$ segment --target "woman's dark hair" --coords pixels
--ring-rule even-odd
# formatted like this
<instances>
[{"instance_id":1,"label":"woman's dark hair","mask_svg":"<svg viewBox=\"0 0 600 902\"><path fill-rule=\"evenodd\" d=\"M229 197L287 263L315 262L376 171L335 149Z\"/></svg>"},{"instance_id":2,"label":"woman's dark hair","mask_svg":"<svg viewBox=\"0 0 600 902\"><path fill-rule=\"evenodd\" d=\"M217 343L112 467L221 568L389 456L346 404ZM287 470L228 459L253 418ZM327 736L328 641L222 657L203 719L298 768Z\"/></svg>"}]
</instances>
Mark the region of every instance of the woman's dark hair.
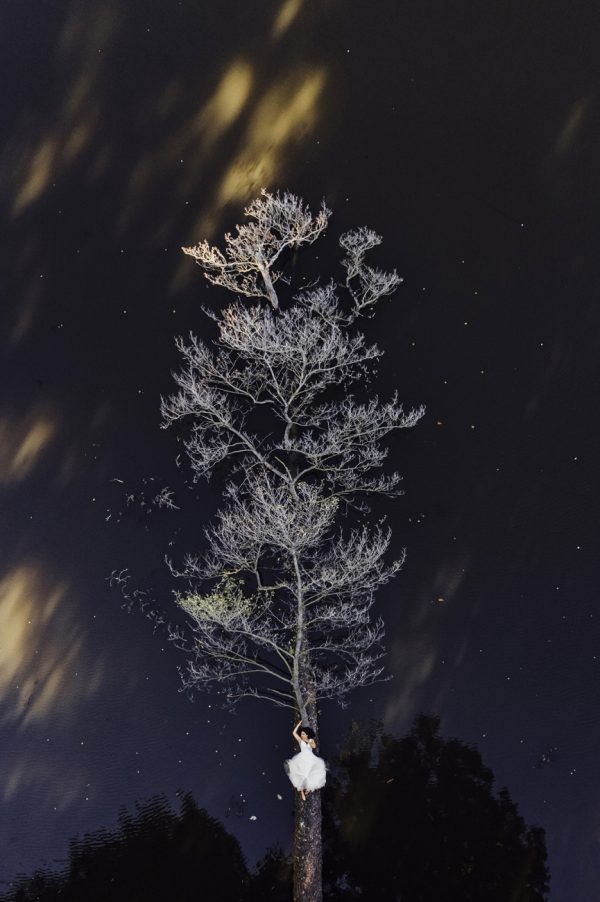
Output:
<instances>
[{"instance_id":1,"label":"woman's dark hair","mask_svg":"<svg viewBox=\"0 0 600 902\"><path fill-rule=\"evenodd\" d=\"M316 736L315 732L312 728L305 726L301 726L299 733L300 734L303 732L307 735L308 739L316 739Z\"/></svg>"}]
</instances>

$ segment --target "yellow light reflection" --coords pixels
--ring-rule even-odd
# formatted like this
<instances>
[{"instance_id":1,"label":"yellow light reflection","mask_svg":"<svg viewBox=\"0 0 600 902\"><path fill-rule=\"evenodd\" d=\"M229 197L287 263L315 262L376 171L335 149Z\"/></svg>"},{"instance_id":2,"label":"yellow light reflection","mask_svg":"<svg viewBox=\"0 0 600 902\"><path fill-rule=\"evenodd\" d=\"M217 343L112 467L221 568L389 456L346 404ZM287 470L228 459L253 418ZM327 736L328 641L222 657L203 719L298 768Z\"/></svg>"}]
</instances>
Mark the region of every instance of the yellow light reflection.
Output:
<instances>
[{"instance_id":1,"label":"yellow light reflection","mask_svg":"<svg viewBox=\"0 0 600 902\"><path fill-rule=\"evenodd\" d=\"M16 218L42 196L73 163L90 144L95 133L98 119L94 98L100 81L103 60L101 53L116 30L119 18L110 6L102 6L91 14L77 6L64 28L57 50L60 63L68 62L63 58L76 54L77 73L69 78L69 88L64 101L55 112L54 120L58 125L39 137L29 152L21 151L21 165L16 174L11 174L9 189L12 194L12 215ZM23 135L22 142L25 146L32 142Z\"/></svg>"},{"instance_id":2,"label":"yellow light reflection","mask_svg":"<svg viewBox=\"0 0 600 902\"><path fill-rule=\"evenodd\" d=\"M43 193L49 185L54 169L58 146L58 141L54 135L43 139L37 150L33 152L31 159L25 163L25 171L21 177L21 184L17 191L12 208L13 215L17 215Z\"/></svg>"},{"instance_id":3,"label":"yellow light reflection","mask_svg":"<svg viewBox=\"0 0 600 902\"><path fill-rule=\"evenodd\" d=\"M202 138L204 146L214 144L221 136L237 119L249 98L253 83L253 73L252 68L245 60L237 60L226 71L210 100L206 103L196 118L195 127Z\"/></svg>"},{"instance_id":4,"label":"yellow light reflection","mask_svg":"<svg viewBox=\"0 0 600 902\"><path fill-rule=\"evenodd\" d=\"M301 9L304 4L304 0L285 0L277 13L273 24L272 35L274 39L279 39L290 27L298 15Z\"/></svg>"},{"instance_id":5,"label":"yellow light reflection","mask_svg":"<svg viewBox=\"0 0 600 902\"><path fill-rule=\"evenodd\" d=\"M201 196L196 227L189 241L212 236L221 226L224 208L246 202L262 188L280 187L293 154L316 126L322 107L327 78L325 65L300 66L285 59L270 72L268 56L272 42L292 31L308 7L304 0L283 0L266 22L266 37L256 49L256 61L249 55L234 54L214 79L211 92L189 111L191 87L179 76L153 86L135 109L135 128L161 134L158 144L149 139L129 168L113 227L115 236L122 237L143 218L148 198L159 195L172 199L151 233L160 244L169 240L183 204L193 204ZM89 183L104 176L116 154L116 135L100 130L98 122L106 120L106 105L110 98L105 77L111 58L110 51L123 19L118 4L101 0L93 9L73 3L55 47L55 62L64 80L63 98L42 122L25 114L0 162L0 191L5 192L14 218L32 211L59 183L72 174L75 162ZM30 327L36 305L32 303L20 312L12 334L13 340L22 339ZM189 261L182 261L170 288L177 290L193 276ZM186 239L181 234L178 245Z\"/></svg>"},{"instance_id":6,"label":"yellow light reflection","mask_svg":"<svg viewBox=\"0 0 600 902\"><path fill-rule=\"evenodd\" d=\"M578 138L587 112L589 104L587 98L582 98L572 106L566 118L555 145L555 155L560 158L568 154Z\"/></svg>"},{"instance_id":7,"label":"yellow light reflection","mask_svg":"<svg viewBox=\"0 0 600 902\"><path fill-rule=\"evenodd\" d=\"M21 481L30 474L56 435L57 425L55 417L41 410L39 410L20 418L8 417L0 418L0 484L9 484Z\"/></svg>"},{"instance_id":8,"label":"yellow light reflection","mask_svg":"<svg viewBox=\"0 0 600 902\"><path fill-rule=\"evenodd\" d=\"M14 344L23 338L33 323L34 317L38 307L42 293L42 281L38 279L36 282L31 283L25 290L17 309L17 317L11 335L11 342ZM2 450L0 446L0 462L2 458Z\"/></svg>"},{"instance_id":9,"label":"yellow light reflection","mask_svg":"<svg viewBox=\"0 0 600 902\"><path fill-rule=\"evenodd\" d=\"M383 718L386 728L395 731L400 724L406 724L418 710L420 694L434 667L437 657L437 652L429 638L413 636L408 640L396 641L390 653L387 670L394 675L393 691L390 691Z\"/></svg>"},{"instance_id":10,"label":"yellow light reflection","mask_svg":"<svg viewBox=\"0 0 600 902\"><path fill-rule=\"evenodd\" d=\"M77 619L69 610L67 582L49 578L47 567L24 564L13 569L0 582L0 709L2 722L16 722L23 727L50 717L74 715L76 706L96 692L102 681L102 668L96 660L92 669L84 661L83 650L84 637Z\"/></svg>"},{"instance_id":11,"label":"yellow light reflection","mask_svg":"<svg viewBox=\"0 0 600 902\"><path fill-rule=\"evenodd\" d=\"M438 659L438 632L442 622L439 615L432 621L432 603L443 609L455 602L470 566L470 552L466 550L461 554L442 562L427 587L416 601L408 628L392 645L387 666L390 673L394 674L393 690L389 696L384 715L384 723L392 732L407 724L419 711L421 695ZM461 645L452 661L449 661L448 672L459 667L468 648L469 636L465 633ZM440 710L445 696L452 684L446 682L435 700L434 710Z\"/></svg>"},{"instance_id":12,"label":"yellow light reflection","mask_svg":"<svg viewBox=\"0 0 600 902\"><path fill-rule=\"evenodd\" d=\"M168 83L153 103L153 107L156 113L161 117L167 116L173 112L182 93L183 85L180 79L174 78Z\"/></svg>"},{"instance_id":13,"label":"yellow light reflection","mask_svg":"<svg viewBox=\"0 0 600 902\"><path fill-rule=\"evenodd\" d=\"M254 74L252 66L240 57L229 64L212 94L196 113L186 117L184 123L174 131L170 131L158 148L145 153L135 164L129 180L129 191L118 222L118 231L121 235L141 212L146 195L167 176L176 173L178 196L188 197L193 194L202 178L208 158L242 113L250 98L254 83ZM163 92L157 105L154 100L145 106L144 119L152 119L165 114L165 109L175 105L182 91L181 85L174 82ZM182 168L180 163L184 160L186 165ZM157 227L157 235L162 232Z\"/></svg>"},{"instance_id":14,"label":"yellow light reflection","mask_svg":"<svg viewBox=\"0 0 600 902\"><path fill-rule=\"evenodd\" d=\"M224 172L212 201L208 203L190 233L190 241L213 237L222 220L223 211L228 205L246 203L264 187L270 188L283 178L286 160L296 144L306 137L316 126L327 81L326 71L322 66L292 72L257 98L243 136L240 149ZM191 280L195 273L188 260L181 259L170 287L171 292L179 290Z\"/></svg>"},{"instance_id":15,"label":"yellow light reflection","mask_svg":"<svg viewBox=\"0 0 600 902\"><path fill-rule=\"evenodd\" d=\"M3 782L0 786L0 796L6 803L21 793L28 790L34 791L39 811L43 806L61 812L82 801L83 797L92 795L88 778L81 772L76 772L72 763L68 767L63 760L52 759L52 751L48 750L44 756L36 756L30 752L20 751L18 759L11 758L4 770Z\"/></svg>"},{"instance_id":16,"label":"yellow light reflection","mask_svg":"<svg viewBox=\"0 0 600 902\"><path fill-rule=\"evenodd\" d=\"M231 165L221 181L217 198L218 205L222 207L231 203L247 200L264 186L270 186L280 175L285 154L290 150L293 144L306 136L315 126L318 114L318 103L326 82L325 69L315 69L311 71L292 74L281 83L268 90L258 103L246 132L243 148Z\"/></svg>"},{"instance_id":17,"label":"yellow light reflection","mask_svg":"<svg viewBox=\"0 0 600 902\"><path fill-rule=\"evenodd\" d=\"M75 124L72 130L66 137L62 151L65 161L69 163L74 161L78 155L82 152L91 139L95 126L95 117L89 116L88 118Z\"/></svg>"}]
</instances>

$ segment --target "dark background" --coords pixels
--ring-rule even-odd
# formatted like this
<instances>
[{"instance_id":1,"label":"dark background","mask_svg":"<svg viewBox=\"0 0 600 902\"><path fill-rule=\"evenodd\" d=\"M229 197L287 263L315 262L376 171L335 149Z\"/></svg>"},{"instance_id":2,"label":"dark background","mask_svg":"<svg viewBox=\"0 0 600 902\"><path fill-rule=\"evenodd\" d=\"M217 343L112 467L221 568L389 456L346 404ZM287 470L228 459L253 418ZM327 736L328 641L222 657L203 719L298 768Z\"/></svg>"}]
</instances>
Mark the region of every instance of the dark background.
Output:
<instances>
[{"instance_id":1,"label":"dark background","mask_svg":"<svg viewBox=\"0 0 600 902\"><path fill-rule=\"evenodd\" d=\"M170 587L162 557L194 548L218 499L219 485L198 486L196 506L174 514L151 505L155 488L178 485L176 436L159 430L159 395L170 393L176 334L207 331L199 303L223 301L179 250L181 244L218 236L241 219L241 207L263 187L293 190L316 207L323 196L335 212L325 241L314 249L326 278L337 270L336 235L355 225L370 225L386 238L375 262L405 276L402 289L364 329L387 351L381 366L383 395L397 387L407 405L427 404L427 418L393 446L392 461L405 475L406 497L390 509L396 545L409 549L404 574L382 594L377 608L387 622L390 682L357 693L350 708L323 707L321 754L333 754L354 720L380 716L388 731L400 736L420 711L440 713L443 733L477 745L501 786L507 785L527 821L546 827L553 900L596 898L600 830L597 767L600 727L597 705L600 617L596 609L599 167L599 17L595 3L561 3L322 0L277 2L31 2L3 3L0 186L2 200L0 442L0 710L2 879L65 856L68 838L116 822L119 807L162 791L174 804L182 786L239 838L251 865L275 840L287 845L292 831L292 790L280 765L292 751L286 713L249 703L231 716L209 695L190 701L178 692L180 655L142 615L127 615L105 577L124 567L167 609Z\"/></svg>"}]
</instances>

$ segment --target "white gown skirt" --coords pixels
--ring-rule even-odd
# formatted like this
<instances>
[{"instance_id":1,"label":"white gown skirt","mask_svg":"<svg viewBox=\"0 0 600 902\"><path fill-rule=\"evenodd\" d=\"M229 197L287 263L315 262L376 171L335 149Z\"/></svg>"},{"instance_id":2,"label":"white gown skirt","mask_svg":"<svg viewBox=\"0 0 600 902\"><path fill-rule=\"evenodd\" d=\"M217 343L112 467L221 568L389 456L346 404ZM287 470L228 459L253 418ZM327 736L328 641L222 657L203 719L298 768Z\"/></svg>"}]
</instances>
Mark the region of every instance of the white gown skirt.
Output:
<instances>
[{"instance_id":1,"label":"white gown skirt","mask_svg":"<svg viewBox=\"0 0 600 902\"><path fill-rule=\"evenodd\" d=\"M310 745L303 742L300 752L290 759L285 761L284 768L291 782L297 790L316 790L322 788L326 782L326 766L323 759L315 755Z\"/></svg>"}]
</instances>

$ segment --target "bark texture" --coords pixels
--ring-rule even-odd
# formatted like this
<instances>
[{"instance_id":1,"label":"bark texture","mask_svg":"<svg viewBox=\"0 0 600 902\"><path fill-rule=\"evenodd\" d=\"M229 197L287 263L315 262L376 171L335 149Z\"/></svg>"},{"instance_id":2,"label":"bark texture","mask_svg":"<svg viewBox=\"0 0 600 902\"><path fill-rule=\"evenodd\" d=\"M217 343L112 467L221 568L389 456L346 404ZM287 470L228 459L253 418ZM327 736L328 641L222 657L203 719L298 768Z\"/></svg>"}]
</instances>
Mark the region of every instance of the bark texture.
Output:
<instances>
[{"instance_id":1,"label":"bark texture","mask_svg":"<svg viewBox=\"0 0 600 902\"><path fill-rule=\"evenodd\" d=\"M307 795L306 801L302 801L301 797L297 792L296 799L294 839L294 862L293 895L294 902L322 902L322 878L321 795L318 790Z\"/></svg>"},{"instance_id":2,"label":"bark texture","mask_svg":"<svg viewBox=\"0 0 600 902\"><path fill-rule=\"evenodd\" d=\"M309 793L304 802L298 792L296 795L293 853L293 902L322 902L322 823L321 794L319 790ZM317 747L316 754L319 754L317 723L318 717L316 704L314 700L316 688L313 681L302 673L302 687L304 697L309 699L302 714L305 725L312 727L317 735Z\"/></svg>"}]
</instances>

